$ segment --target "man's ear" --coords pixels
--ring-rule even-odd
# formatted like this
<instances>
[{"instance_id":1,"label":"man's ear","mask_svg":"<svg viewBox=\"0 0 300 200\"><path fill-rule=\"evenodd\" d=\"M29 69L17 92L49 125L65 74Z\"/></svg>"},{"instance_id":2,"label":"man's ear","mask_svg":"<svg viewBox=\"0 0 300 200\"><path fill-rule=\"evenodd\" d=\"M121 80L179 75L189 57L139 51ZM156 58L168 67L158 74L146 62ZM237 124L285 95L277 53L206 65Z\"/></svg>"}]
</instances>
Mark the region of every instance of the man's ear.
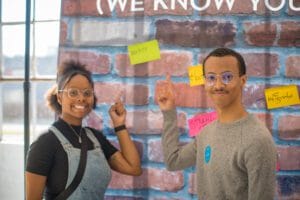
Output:
<instances>
[{"instance_id":1,"label":"man's ear","mask_svg":"<svg viewBox=\"0 0 300 200\"><path fill-rule=\"evenodd\" d=\"M247 75L242 75L241 78L242 87L244 87L246 84L248 78Z\"/></svg>"}]
</instances>

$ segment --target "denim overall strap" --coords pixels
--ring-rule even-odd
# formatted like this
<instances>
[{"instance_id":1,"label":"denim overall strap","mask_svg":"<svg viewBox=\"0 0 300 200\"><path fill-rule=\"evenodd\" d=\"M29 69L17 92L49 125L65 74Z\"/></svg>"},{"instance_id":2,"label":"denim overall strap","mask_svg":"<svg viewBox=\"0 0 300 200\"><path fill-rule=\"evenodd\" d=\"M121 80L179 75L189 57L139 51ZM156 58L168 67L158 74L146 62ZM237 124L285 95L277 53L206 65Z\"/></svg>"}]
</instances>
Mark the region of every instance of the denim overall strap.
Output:
<instances>
[{"instance_id":1,"label":"denim overall strap","mask_svg":"<svg viewBox=\"0 0 300 200\"><path fill-rule=\"evenodd\" d=\"M49 129L51 132L55 134L55 135L59 140L63 148L66 152L70 150L69 149L73 148L72 144L68 141L65 137L55 126L51 126Z\"/></svg>"},{"instance_id":2,"label":"denim overall strap","mask_svg":"<svg viewBox=\"0 0 300 200\"><path fill-rule=\"evenodd\" d=\"M81 181L81 182L77 188L71 195L68 199L73 200L81 200L83 199L88 200L92 200L96 199L103 200L105 191L111 179L111 171L103 152L100 144L96 138L93 134L88 128L84 128L84 130L90 140L92 141L95 148L87 152L87 162L85 172ZM80 155L80 149L73 147L67 139L61 134L56 134L57 132L61 132L57 129L50 129L57 136L64 148L67 154L68 158L68 178L67 182L66 187L71 183L77 171ZM70 144L68 145L66 144L66 140ZM71 145L70 149L64 147L69 147ZM63 138L59 137L63 136Z\"/></svg>"},{"instance_id":3,"label":"denim overall strap","mask_svg":"<svg viewBox=\"0 0 300 200\"><path fill-rule=\"evenodd\" d=\"M94 149L101 148L101 147L97 139L94 135L90 129L86 128L85 129L86 133L89 139L93 142L94 148Z\"/></svg>"}]
</instances>

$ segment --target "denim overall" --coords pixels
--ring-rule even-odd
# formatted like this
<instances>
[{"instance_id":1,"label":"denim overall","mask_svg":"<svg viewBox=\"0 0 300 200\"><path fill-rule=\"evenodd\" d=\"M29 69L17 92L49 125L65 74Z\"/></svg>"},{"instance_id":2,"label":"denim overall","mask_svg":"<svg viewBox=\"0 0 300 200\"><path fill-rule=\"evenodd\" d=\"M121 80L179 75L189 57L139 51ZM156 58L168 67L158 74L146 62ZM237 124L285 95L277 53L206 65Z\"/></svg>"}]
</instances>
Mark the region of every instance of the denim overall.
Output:
<instances>
[{"instance_id":1,"label":"denim overall","mask_svg":"<svg viewBox=\"0 0 300 200\"><path fill-rule=\"evenodd\" d=\"M93 141L94 149L87 151L87 161L86 168L84 174L80 183L73 193L70 195L69 200L103 200L105 191L111 179L111 171L106 159L102 151L100 144L97 139L89 129L84 128L85 132L90 140ZM66 187L71 183L77 171L79 163L80 157L80 153L81 149L75 148L73 146L63 135L56 127L53 126L49 128L56 136L60 141L64 149L67 154L68 160L68 178L67 182Z\"/></svg>"}]
</instances>

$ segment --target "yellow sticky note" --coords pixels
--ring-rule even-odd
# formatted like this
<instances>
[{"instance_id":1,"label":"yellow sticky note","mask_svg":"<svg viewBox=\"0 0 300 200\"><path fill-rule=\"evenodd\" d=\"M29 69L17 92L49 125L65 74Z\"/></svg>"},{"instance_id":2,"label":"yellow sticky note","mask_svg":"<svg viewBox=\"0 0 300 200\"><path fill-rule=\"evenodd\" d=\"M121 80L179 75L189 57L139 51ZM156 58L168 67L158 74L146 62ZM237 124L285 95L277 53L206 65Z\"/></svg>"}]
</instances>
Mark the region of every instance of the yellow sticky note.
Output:
<instances>
[{"instance_id":1,"label":"yellow sticky note","mask_svg":"<svg viewBox=\"0 0 300 200\"><path fill-rule=\"evenodd\" d=\"M298 90L296 85L288 85L290 86L285 86L273 88L270 88L265 90L265 96L267 104L268 109L278 108L281 107L298 104L300 103L299 97Z\"/></svg>"},{"instance_id":2,"label":"yellow sticky note","mask_svg":"<svg viewBox=\"0 0 300 200\"><path fill-rule=\"evenodd\" d=\"M158 42L157 40L152 40L147 42L130 45L129 44L128 48L130 63L133 65L143 63L160 59L160 51L159 47Z\"/></svg>"},{"instance_id":3,"label":"yellow sticky note","mask_svg":"<svg viewBox=\"0 0 300 200\"><path fill-rule=\"evenodd\" d=\"M190 80L190 86L193 86L200 85L204 84L203 69L202 65L197 65L199 66L194 66L188 67L188 71Z\"/></svg>"}]
</instances>

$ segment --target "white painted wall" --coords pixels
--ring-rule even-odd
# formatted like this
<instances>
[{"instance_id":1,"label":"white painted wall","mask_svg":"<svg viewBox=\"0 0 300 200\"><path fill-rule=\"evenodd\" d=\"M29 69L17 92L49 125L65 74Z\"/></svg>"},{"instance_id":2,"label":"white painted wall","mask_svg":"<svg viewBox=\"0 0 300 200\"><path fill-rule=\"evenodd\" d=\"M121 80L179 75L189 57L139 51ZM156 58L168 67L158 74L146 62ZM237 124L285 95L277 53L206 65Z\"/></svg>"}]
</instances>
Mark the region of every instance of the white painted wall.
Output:
<instances>
[{"instance_id":1,"label":"white painted wall","mask_svg":"<svg viewBox=\"0 0 300 200\"><path fill-rule=\"evenodd\" d=\"M0 200L24 200L24 144L12 144L0 142Z\"/></svg>"}]
</instances>

